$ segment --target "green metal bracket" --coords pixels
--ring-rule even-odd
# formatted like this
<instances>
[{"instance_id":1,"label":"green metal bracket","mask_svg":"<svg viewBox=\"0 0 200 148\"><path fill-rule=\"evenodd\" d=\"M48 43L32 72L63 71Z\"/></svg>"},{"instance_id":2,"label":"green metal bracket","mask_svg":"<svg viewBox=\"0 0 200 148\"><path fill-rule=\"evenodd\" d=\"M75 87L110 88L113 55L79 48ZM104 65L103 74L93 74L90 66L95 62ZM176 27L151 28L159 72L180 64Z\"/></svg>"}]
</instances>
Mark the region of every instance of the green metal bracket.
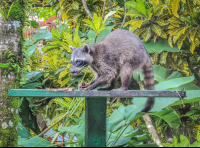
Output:
<instances>
[{"instance_id":1,"label":"green metal bracket","mask_svg":"<svg viewBox=\"0 0 200 148\"><path fill-rule=\"evenodd\" d=\"M185 91L169 91L147 90L138 90L116 91L81 91L75 90L77 91L62 91L64 90L56 91L50 91L42 89L16 89L14 90L9 90L8 94L9 96L18 97L86 97L85 106L85 146L88 147L106 147L106 103L107 97L113 98L114 97L130 97L128 98L137 97L179 97L183 98L187 96Z\"/></svg>"}]
</instances>

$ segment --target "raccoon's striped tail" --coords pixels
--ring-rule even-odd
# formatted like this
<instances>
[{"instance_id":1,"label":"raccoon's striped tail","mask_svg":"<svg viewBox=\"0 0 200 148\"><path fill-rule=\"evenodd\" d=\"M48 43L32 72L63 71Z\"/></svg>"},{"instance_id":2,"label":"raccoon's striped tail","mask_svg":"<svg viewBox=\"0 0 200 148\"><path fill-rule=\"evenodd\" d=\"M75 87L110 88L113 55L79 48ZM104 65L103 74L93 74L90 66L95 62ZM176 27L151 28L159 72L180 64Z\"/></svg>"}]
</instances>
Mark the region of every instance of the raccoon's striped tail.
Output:
<instances>
[{"instance_id":1,"label":"raccoon's striped tail","mask_svg":"<svg viewBox=\"0 0 200 148\"><path fill-rule=\"evenodd\" d=\"M149 66L144 66L143 69L144 78L145 88L148 90L155 90L154 83L154 75L152 65L147 65ZM155 97L149 97L148 96L147 101L144 108L143 108L141 112L147 112L153 107L154 103Z\"/></svg>"}]
</instances>

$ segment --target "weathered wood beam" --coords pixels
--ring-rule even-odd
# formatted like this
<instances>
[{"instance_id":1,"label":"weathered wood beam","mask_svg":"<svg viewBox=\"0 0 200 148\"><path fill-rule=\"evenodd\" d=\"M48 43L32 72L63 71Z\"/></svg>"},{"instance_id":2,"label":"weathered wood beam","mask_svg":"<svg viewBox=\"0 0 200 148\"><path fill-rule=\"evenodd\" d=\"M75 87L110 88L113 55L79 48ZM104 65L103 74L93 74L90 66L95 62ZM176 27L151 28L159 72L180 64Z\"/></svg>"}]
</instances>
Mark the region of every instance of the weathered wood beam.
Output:
<instances>
[{"instance_id":1,"label":"weathered wood beam","mask_svg":"<svg viewBox=\"0 0 200 148\"><path fill-rule=\"evenodd\" d=\"M156 97L179 97L183 98L186 97L186 92L184 91L169 91L161 90L163 91L155 90L136 90L118 91L99 91L95 90L89 91L81 91L77 90L73 91L51 91L43 89L12 89L14 90L9 90L9 96L30 97L151 97L155 96Z\"/></svg>"}]
</instances>

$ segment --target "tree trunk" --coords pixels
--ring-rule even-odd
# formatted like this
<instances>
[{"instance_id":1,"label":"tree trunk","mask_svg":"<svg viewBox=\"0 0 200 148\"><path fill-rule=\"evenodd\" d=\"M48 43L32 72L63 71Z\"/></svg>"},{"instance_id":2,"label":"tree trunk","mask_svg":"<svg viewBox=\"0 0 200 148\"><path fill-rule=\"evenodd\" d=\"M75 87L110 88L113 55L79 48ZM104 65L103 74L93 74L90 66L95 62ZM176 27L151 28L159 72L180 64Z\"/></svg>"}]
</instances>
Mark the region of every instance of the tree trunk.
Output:
<instances>
[{"instance_id":1,"label":"tree trunk","mask_svg":"<svg viewBox=\"0 0 200 148\"><path fill-rule=\"evenodd\" d=\"M22 61L22 56L21 58L22 53L23 33L22 31L23 27L23 21L25 16L23 9L23 0L18 0L12 7L10 13L10 17L4 20L0 13L0 63L10 63L7 68L0 68L0 147L16 147L18 139L18 122L19 102L19 98L12 98L8 96L8 90L10 89L19 88L20 82L19 84L20 78L20 69ZM0 6L3 10L6 17L10 5L11 7L11 3L7 3L6 6Z\"/></svg>"}]
</instances>

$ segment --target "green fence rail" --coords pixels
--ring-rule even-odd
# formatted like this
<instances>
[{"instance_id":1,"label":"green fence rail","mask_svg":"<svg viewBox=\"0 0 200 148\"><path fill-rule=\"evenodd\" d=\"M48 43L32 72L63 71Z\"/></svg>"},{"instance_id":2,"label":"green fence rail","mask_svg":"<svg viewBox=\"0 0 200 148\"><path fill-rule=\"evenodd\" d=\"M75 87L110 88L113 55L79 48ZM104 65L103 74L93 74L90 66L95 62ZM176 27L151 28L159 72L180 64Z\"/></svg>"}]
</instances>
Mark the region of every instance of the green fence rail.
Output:
<instances>
[{"instance_id":1,"label":"green fence rail","mask_svg":"<svg viewBox=\"0 0 200 148\"><path fill-rule=\"evenodd\" d=\"M136 97L177 97L182 98L186 97L186 92L184 91L169 91L147 90L138 90L116 91L79 91L80 90L72 91L62 91L64 90L56 91L52 91L41 89L16 89L14 90L9 90L9 96L18 97L86 97L85 104L85 146L88 147L106 147L106 105L107 97L113 98L116 97L131 97L129 98Z\"/></svg>"}]
</instances>

